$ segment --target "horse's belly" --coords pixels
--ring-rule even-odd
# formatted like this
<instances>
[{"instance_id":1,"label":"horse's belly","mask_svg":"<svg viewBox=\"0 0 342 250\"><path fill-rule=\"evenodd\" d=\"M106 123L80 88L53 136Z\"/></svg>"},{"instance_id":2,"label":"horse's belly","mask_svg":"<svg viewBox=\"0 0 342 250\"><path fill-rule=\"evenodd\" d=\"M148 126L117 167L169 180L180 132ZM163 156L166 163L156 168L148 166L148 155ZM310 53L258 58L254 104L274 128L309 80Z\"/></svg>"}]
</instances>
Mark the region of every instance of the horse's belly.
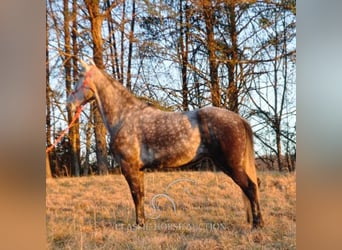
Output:
<instances>
[{"instance_id":1,"label":"horse's belly","mask_svg":"<svg viewBox=\"0 0 342 250\"><path fill-rule=\"evenodd\" d=\"M146 155L142 155L141 159L145 168L148 167L154 168L158 168L177 167L185 165L197 159L197 154L194 150L189 151L175 150L177 151L171 150L166 149L164 150L158 150L156 151L150 150L150 153Z\"/></svg>"},{"instance_id":2,"label":"horse's belly","mask_svg":"<svg viewBox=\"0 0 342 250\"><path fill-rule=\"evenodd\" d=\"M142 145L141 150L141 158L143 165L147 167L149 166L154 168L171 167L178 167L186 164L191 162L196 159L198 155L202 153L201 150L201 146L200 137L199 133L193 133L190 137L186 138L181 138L176 141L168 143L155 145Z\"/></svg>"},{"instance_id":3,"label":"horse's belly","mask_svg":"<svg viewBox=\"0 0 342 250\"><path fill-rule=\"evenodd\" d=\"M179 113L164 113L160 116L151 118L144 123L140 128L143 133L140 153L140 157L144 166L161 167L177 167L189 163L197 156L201 143L201 137L199 127L197 121L197 117L195 113L191 113L191 116Z\"/></svg>"}]
</instances>

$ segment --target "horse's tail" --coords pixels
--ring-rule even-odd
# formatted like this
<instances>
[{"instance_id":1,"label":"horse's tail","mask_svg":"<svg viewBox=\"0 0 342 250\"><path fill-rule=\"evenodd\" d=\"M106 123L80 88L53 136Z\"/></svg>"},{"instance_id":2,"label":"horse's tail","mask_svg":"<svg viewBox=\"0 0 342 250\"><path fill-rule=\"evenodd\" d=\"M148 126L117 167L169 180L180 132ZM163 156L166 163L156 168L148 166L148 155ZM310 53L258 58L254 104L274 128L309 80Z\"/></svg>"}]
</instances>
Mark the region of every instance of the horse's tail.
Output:
<instances>
[{"instance_id":1,"label":"horse's tail","mask_svg":"<svg viewBox=\"0 0 342 250\"><path fill-rule=\"evenodd\" d=\"M254 151L253 136L253 132L251 128L251 127L247 121L243 119L243 123L245 130L246 139L246 143L244 155L243 160L244 158L244 163L245 171L250 180L255 184L256 191L256 195L257 195L256 199L259 200L259 192L258 188L260 181L257 177L256 173L255 160ZM247 216L247 220L248 222L252 222L252 214L251 205L249 200L245 194L243 194L243 199L245 204Z\"/></svg>"},{"instance_id":2,"label":"horse's tail","mask_svg":"<svg viewBox=\"0 0 342 250\"><path fill-rule=\"evenodd\" d=\"M258 182L256 174L255 159L254 152L253 133L251 127L247 121L243 119L243 124L245 128L246 142L244 157L245 170L250 179L251 179L257 186Z\"/></svg>"}]
</instances>

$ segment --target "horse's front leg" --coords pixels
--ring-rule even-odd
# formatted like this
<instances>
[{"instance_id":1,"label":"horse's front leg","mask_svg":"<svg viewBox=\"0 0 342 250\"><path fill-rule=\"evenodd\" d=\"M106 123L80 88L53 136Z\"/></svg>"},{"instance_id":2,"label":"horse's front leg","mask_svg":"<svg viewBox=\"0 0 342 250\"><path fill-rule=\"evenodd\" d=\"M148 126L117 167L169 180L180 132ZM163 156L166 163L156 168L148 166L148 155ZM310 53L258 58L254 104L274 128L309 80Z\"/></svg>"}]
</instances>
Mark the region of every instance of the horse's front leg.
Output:
<instances>
[{"instance_id":1,"label":"horse's front leg","mask_svg":"<svg viewBox=\"0 0 342 250\"><path fill-rule=\"evenodd\" d=\"M144 207L144 172L140 170L140 166L138 165L133 164L129 164L126 162L122 162L122 172L126 179L130 188L130 189L133 199L135 207L136 217L136 224L139 226L143 226L145 222Z\"/></svg>"}]
</instances>

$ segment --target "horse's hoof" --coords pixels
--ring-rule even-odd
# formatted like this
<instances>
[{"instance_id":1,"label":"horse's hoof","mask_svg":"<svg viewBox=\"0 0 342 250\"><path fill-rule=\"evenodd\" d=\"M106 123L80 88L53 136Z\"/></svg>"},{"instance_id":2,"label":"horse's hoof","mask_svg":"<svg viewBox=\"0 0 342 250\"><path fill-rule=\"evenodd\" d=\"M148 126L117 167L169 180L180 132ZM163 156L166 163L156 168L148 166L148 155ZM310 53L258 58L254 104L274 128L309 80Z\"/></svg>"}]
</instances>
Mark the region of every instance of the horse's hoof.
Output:
<instances>
[{"instance_id":1,"label":"horse's hoof","mask_svg":"<svg viewBox=\"0 0 342 250\"><path fill-rule=\"evenodd\" d=\"M252 230L257 229L263 228L264 227L264 223L265 222L261 221L258 223L253 223Z\"/></svg>"}]
</instances>

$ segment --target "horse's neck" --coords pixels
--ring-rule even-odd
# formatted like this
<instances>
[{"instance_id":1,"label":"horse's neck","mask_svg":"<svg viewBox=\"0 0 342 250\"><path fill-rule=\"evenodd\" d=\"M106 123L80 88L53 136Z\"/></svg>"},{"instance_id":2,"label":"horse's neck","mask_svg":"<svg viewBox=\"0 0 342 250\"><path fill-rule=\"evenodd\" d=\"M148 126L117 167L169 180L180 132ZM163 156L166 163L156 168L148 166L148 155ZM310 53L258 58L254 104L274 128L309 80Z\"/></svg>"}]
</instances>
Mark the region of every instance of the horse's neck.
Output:
<instances>
[{"instance_id":1,"label":"horse's neck","mask_svg":"<svg viewBox=\"0 0 342 250\"><path fill-rule=\"evenodd\" d=\"M144 106L144 104L133 96L133 95L118 82L112 82L107 78L96 82L97 92L98 95L96 99L102 116L104 122L106 126L109 131L119 123L128 113L140 108Z\"/></svg>"}]
</instances>

